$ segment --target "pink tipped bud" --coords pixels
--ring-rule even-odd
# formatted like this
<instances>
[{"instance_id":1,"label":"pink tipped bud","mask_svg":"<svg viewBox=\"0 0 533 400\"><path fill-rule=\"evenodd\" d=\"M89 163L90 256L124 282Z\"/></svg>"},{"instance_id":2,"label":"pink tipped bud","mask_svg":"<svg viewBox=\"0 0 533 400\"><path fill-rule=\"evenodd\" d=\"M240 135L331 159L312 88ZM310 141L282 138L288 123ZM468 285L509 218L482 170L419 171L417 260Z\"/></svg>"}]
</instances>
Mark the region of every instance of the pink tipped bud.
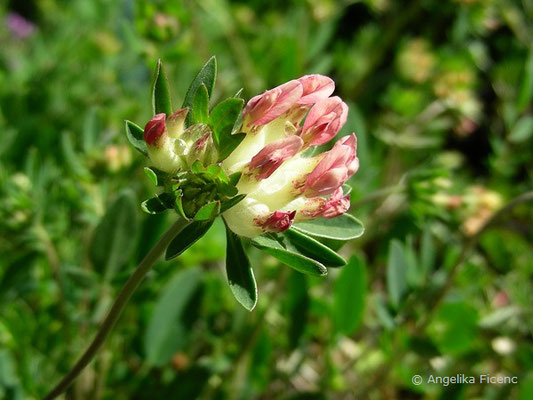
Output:
<instances>
[{"instance_id":1,"label":"pink tipped bud","mask_svg":"<svg viewBox=\"0 0 533 400\"><path fill-rule=\"evenodd\" d=\"M167 130L165 122L166 116L163 112L154 116L145 126L144 130L143 137L148 146L154 146L158 147L161 138L165 138L167 134Z\"/></svg>"},{"instance_id":2,"label":"pink tipped bud","mask_svg":"<svg viewBox=\"0 0 533 400\"><path fill-rule=\"evenodd\" d=\"M306 178L304 190L306 196L311 197L332 194L351 177L358 170L359 162L356 153L357 141L354 133L339 140L330 151L326 152L323 158Z\"/></svg>"},{"instance_id":3,"label":"pink tipped bud","mask_svg":"<svg viewBox=\"0 0 533 400\"><path fill-rule=\"evenodd\" d=\"M248 166L250 171L254 174L256 179L265 179L272 175L283 162L292 157L302 148L303 142L301 138L293 135L278 140L265 146L258 154L253 157Z\"/></svg>"},{"instance_id":4,"label":"pink tipped bud","mask_svg":"<svg viewBox=\"0 0 533 400\"><path fill-rule=\"evenodd\" d=\"M266 218L263 218L259 220L256 220L257 225L261 226L262 230L265 232L282 232L290 228L294 220L297 211L288 212L280 211L276 211Z\"/></svg>"},{"instance_id":5,"label":"pink tipped bud","mask_svg":"<svg viewBox=\"0 0 533 400\"><path fill-rule=\"evenodd\" d=\"M332 97L318 102L312 107L304 123L302 130L302 137L305 143L309 145L318 145L323 144L329 141L338 133L345 123L347 119L348 109L347 105L338 97Z\"/></svg>"},{"instance_id":6,"label":"pink tipped bud","mask_svg":"<svg viewBox=\"0 0 533 400\"><path fill-rule=\"evenodd\" d=\"M340 186L331 196L329 199L327 199L319 215L324 218L333 218L343 214L349 209L350 205L350 195L343 196L343 191Z\"/></svg>"},{"instance_id":7,"label":"pink tipped bud","mask_svg":"<svg viewBox=\"0 0 533 400\"><path fill-rule=\"evenodd\" d=\"M189 111L189 108L184 108L179 110L178 110L173 113L168 117L167 122L168 133L170 137L175 138L179 136L183 132L184 122Z\"/></svg>"},{"instance_id":8,"label":"pink tipped bud","mask_svg":"<svg viewBox=\"0 0 533 400\"><path fill-rule=\"evenodd\" d=\"M333 218L343 214L350 208L350 199L349 195L344 196L342 188L338 188L329 198L317 197L306 199L302 206L298 210L298 220L312 219L320 217L325 218Z\"/></svg>"},{"instance_id":9,"label":"pink tipped bud","mask_svg":"<svg viewBox=\"0 0 533 400\"><path fill-rule=\"evenodd\" d=\"M282 85L267 91L261 95L253 97L248 103L244 110L243 114L248 122L248 125L265 125L281 115L294 105L300 98L303 92L302 84L296 80L292 80Z\"/></svg>"},{"instance_id":10,"label":"pink tipped bud","mask_svg":"<svg viewBox=\"0 0 533 400\"><path fill-rule=\"evenodd\" d=\"M333 80L326 76L315 74L311 75L307 75L300 78L297 80L303 85L303 92L302 97L298 101L299 104L312 104L316 103L321 100L328 98L333 92L335 88L335 85Z\"/></svg>"}]
</instances>

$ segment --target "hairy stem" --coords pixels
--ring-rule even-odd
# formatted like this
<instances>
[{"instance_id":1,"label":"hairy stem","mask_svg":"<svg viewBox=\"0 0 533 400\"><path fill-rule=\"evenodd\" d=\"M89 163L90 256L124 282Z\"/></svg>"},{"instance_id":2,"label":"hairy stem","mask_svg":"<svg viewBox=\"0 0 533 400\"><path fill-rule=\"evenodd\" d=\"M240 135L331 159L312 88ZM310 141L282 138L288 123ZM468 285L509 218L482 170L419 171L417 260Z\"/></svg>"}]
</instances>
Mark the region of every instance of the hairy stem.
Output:
<instances>
[{"instance_id":1,"label":"hairy stem","mask_svg":"<svg viewBox=\"0 0 533 400\"><path fill-rule=\"evenodd\" d=\"M180 218L168 229L140 263L123 287L119 293L108 314L102 323L99 330L90 345L73 367L61 380L46 396L43 400L51 400L55 398L65 391L75 379L93 359L105 341L107 337L117 322L125 306L141 282L149 271L165 250L174 237L190 223Z\"/></svg>"}]
</instances>

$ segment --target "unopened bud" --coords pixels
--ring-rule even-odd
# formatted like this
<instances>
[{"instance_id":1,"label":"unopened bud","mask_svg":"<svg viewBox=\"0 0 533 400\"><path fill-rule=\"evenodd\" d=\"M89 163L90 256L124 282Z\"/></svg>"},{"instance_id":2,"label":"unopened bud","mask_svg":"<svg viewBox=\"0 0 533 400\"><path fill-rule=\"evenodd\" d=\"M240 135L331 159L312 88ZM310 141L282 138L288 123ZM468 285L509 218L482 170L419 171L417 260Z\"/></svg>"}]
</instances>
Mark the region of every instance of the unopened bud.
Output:
<instances>
[{"instance_id":1,"label":"unopened bud","mask_svg":"<svg viewBox=\"0 0 533 400\"><path fill-rule=\"evenodd\" d=\"M144 130L143 137L148 146L159 147L161 146L163 141L166 140L167 134L167 130L165 122L166 116L163 112L154 116L145 126Z\"/></svg>"}]
</instances>

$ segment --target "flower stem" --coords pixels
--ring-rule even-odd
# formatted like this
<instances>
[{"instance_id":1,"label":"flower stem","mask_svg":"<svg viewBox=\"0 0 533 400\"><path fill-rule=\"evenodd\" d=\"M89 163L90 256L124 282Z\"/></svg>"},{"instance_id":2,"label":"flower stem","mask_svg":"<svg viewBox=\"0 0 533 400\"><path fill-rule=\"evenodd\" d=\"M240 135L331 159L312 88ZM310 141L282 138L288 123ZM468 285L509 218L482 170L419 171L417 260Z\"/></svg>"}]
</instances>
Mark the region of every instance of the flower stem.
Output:
<instances>
[{"instance_id":1,"label":"flower stem","mask_svg":"<svg viewBox=\"0 0 533 400\"><path fill-rule=\"evenodd\" d=\"M83 370L93 359L103 344L118 320L125 306L143 279L171 242L181 230L187 226L190 222L180 218L168 229L140 263L121 290L113 304L108 314L102 323L99 330L91 343L87 349L72 368L50 392L44 398L44 400L51 400L63 393Z\"/></svg>"}]
</instances>

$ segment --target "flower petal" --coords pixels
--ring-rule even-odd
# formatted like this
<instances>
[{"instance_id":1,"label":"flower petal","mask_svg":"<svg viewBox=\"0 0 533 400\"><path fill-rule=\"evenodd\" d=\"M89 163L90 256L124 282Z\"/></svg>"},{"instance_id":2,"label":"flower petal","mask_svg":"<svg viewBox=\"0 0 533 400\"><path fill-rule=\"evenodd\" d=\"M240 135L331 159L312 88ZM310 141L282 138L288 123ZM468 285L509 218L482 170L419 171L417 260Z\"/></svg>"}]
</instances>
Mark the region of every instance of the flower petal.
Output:
<instances>
[{"instance_id":1,"label":"flower petal","mask_svg":"<svg viewBox=\"0 0 533 400\"><path fill-rule=\"evenodd\" d=\"M257 222L265 232L282 232L290 228L294 220L297 211L291 211L287 212L283 211L276 211L265 219L258 219Z\"/></svg>"},{"instance_id":2,"label":"flower petal","mask_svg":"<svg viewBox=\"0 0 533 400\"><path fill-rule=\"evenodd\" d=\"M245 108L244 115L248 116L250 120L247 125L264 125L272 121L281 115L294 105L300 98L303 92L303 88L300 82L296 80L292 80L251 99Z\"/></svg>"},{"instance_id":3,"label":"flower petal","mask_svg":"<svg viewBox=\"0 0 533 400\"><path fill-rule=\"evenodd\" d=\"M249 168L255 175L255 179L266 179L286 160L294 156L303 147L303 142L301 138L293 135L278 140L265 146L260 152L253 157L249 164Z\"/></svg>"},{"instance_id":4,"label":"flower petal","mask_svg":"<svg viewBox=\"0 0 533 400\"><path fill-rule=\"evenodd\" d=\"M347 119L348 109L347 105L338 97L332 97L320 101L312 107L304 123L302 130L302 137L305 143L311 145L318 145L323 144L329 141L338 133L345 123Z\"/></svg>"},{"instance_id":5,"label":"flower petal","mask_svg":"<svg viewBox=\"0 0 533 400\"><path fill-rule=\"evenodd\" d=\"M143 137L148 146L157 146L159 141L161 137L165 137L167 133L166 123L165 125L166 114L161 113L154 116L145 126L143 134Z\"/></svg>"},{"instance_id":6,"label":"flower petal","mask_svg":"<svg viewBox=\"0 0 533 400\"><path fill-rule=\"evenodd\" d=\"M333 92L335 88L335 84L333 80L327 76L316 74L311 75L307 75L300 78L297 80L303 85L303 92L301 97L298 101L299 104L312 104L316 103L321 100L328 98Z\"/></svg>"}]
</instances>

